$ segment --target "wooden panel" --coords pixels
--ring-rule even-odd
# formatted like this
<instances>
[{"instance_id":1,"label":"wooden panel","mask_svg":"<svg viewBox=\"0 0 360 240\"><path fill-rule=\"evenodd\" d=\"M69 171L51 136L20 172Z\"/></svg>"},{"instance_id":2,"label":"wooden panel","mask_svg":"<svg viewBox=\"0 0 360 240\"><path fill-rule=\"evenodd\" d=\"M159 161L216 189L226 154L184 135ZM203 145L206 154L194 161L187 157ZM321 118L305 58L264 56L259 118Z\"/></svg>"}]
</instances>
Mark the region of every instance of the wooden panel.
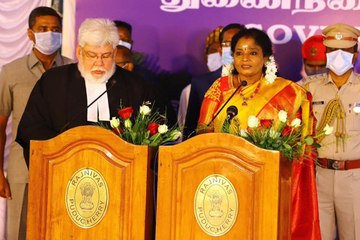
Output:
<instances>
[{"instance_id":1,"label":"wooden panel","mask_svg":"<svg viewBox=\"0 0 360 240\"><path fill-rule=\"evenodd\" d=\"M152 188L149 165L151 154L147 146L136 146L125 142L111 132L98 127L88 126L72 129L49 141L32 141L31 151L29 189L28 226L27 239L136 239L151 239L152 218L146 218L146 214L152 214L152 199L148 193L148 183ZM69 181L76 171L84 168L94 169L102 175L108 187L108 209L102 220L96 225L90 228L81 228L72 221L66 209L66 192ZM95 213L90 221L96 221L99 216ZM77 216L76 211L70 212L76 216L81 221L81 216ZM99 178L93 174L95 184ZM103 210L99 204L99 213Z\"/></svg>"},{"instance_id":2,"label":"wooden panel","mask_svg":"<svg viewBox=\"0 0 360 240\"><path fill-rule=\"evenodd\" d=\"M279 189L287 192L290 198L290 185L282 184L285 188L280 188L280 167L281 163L279 153L275 151L268 151L260 149L240 138L232 135L211 133L197 136L175 146L160 146L159 153L158 194L156 235L158 240L199 239L203 240L212 239L227 240L240 239L278 239L278 231L279 195ZM220 236L212 236L201 229L196 219L194 211L194 196L199 185L208 175L219 174L226 177L233 185L237 193L238 199L238 214L234 225L228 232ZM287 210L282 210L284 220L291 213L286 205ZM216 233L217 229L210 226L210 232ZM217 228L227 228L221 225ZM287 184L290 176L287 175ZM287 239L285 234L282 239ZM205 224L207 219L203 219ZM287 227L289 223L284 223Z\"/></svg>"}]
</instances>

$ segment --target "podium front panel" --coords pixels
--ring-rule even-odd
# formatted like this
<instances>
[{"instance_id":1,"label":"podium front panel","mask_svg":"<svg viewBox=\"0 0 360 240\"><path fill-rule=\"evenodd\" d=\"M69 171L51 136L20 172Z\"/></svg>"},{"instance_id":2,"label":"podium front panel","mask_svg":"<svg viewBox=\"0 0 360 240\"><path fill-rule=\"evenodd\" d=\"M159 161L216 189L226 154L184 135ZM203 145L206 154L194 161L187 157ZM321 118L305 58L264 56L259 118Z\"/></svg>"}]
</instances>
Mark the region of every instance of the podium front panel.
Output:
<instances>
[{"instance_id":1,"label":"podium front panel","mask_svg":"<svg viewBox=\"0 0 360 240\"><path fill-rule=\"evenodd\" d=\"M149 230L151 222L146 220L146 211L153 206L148 200L149 169L150 155L148 147L144 146L136 146L125 142L109 131L96 127L79 127L68 131L51 140L32 142L30 169L28 229L26 239L148 239L145 232Z\"/></svg>"},{"instance_id":2,"label":"podium front panel","mask_svg":"<svg viewBox=\"0 0 360 240\"><path fill-rule=\"evenodd\" d=\"M262 150L240 138L232 135L211 133L194 137L180 144L173 146L161 146L159 152L158 194L157 207L157 224L156 235L158 240L199 239L203 240L210 239L247 239L251 240L258 239L277 239L278 233L279 192L280 156L278 152ZM236 192L237 202L233 203L233 190Z\"/></svg>"}]
</instances>

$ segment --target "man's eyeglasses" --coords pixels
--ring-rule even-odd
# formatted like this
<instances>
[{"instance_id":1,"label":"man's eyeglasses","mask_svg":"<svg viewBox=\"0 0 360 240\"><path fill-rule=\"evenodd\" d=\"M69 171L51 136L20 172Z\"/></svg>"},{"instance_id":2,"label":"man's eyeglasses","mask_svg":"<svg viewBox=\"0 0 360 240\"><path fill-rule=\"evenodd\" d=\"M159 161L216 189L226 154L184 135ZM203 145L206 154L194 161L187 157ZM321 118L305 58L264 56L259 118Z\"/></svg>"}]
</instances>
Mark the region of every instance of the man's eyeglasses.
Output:
<instances>
[{"instance_id":1,"label":"man's eyeglasses","mask_svg":"<svg viewBox=\"0 0 360 240\"><path fill-rule=\"evenodd\" d=\"M231 41L224 41L226 42L222 42L221 45L223 47L230 47L231 43Z\"/></svg>"},{"instance_id":2,"label":"man's eyeglasses","mask_svg":"<svg viewBox=\"0 0 360 240\"><path fill-rule=\"evenodd\" d=\"M85 55L85 57L86 57L92 61L94 61L94 62L100 59L100 60L104 61L108 61L112 59L113 55L113 52L110 52L104 53L100 55L99 55L96 53L89 51L87 51L83 50L83 51Z\"/></svg>"}]
</instances>

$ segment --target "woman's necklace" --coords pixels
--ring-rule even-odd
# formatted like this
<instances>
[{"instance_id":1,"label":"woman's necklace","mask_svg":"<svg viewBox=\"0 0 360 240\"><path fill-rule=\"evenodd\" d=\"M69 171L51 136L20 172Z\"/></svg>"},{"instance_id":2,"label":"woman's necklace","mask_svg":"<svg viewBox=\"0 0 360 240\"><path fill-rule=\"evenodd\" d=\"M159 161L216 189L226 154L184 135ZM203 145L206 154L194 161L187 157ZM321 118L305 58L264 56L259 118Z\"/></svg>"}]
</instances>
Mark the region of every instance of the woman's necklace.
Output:
<instances>
[{"instance_id":1,"label":"woman's necklace","mask_svg":"<svg viewBox=\"0 0 360 240\"><path fill-rule=\"evenodd\" d=\"M261 84L261 82L260 80L256 87L254 91L249 97L245 97L242 91L242 90L241 88L239 94L243 101L242 104L242 106L246 106L248 105L247 102L248 101L255 97L255 96L258 92L260 88Z\"/></svg>"}]
</instances>

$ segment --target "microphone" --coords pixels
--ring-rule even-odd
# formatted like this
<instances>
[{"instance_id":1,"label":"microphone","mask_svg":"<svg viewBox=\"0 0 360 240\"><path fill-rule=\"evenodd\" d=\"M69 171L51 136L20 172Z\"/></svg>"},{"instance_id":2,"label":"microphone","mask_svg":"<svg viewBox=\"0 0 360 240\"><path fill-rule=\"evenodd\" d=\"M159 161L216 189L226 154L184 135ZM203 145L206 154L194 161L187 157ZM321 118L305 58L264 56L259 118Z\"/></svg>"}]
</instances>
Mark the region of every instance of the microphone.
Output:
<instances>
[{"instance_id":1,"label":"microphone","mask_svg":"<svg viewBox=\"0 0 360 240\"><path fill-rule=\"evenodd\" d=\"M226 111L227 112L227 116L225 122L226 120L229 124L233 118L238 114L238 110L236 106L232 105L233 106L228 107Z\"/></svg>"},{"instance_id":2,"label":"microphone","mask_svg":"<svg viewBox=\"0 0 360 240\"><path fill-rule=\"evenodd\" d=\"M238 108L233 105L229 107L228 107L226 111L227 111L227 116L222 126L222 132L228 133L230 129L230 125L231 121L238 113Z\"/></svg>"},{"instance_id":3,"label":"microphone","mask_svg":"<svg viewBox=\"0 0 360 240\"><path fill-rule=\"evenodd\" d=\"M215 119L218 115L223 109L227 104L233 97L240 88L247 85L247 81L245 80L241 80L241 82L234 92L232 94L223 105L216 113L209 123L205 126L207 127L211 126L210 125ZM232 106L236 108L236 114L234 116L238 115L237 114L237 108L234 106ZM228 110L230 108L229 106Z\"/></svg>"},{"instance_id":4,"label":"microphone","mask_svg":"<svg viewBox=\"0 0 360 240\"><path fill-rule=\"evenodd\" d=\"M106 93L110 91L113 88L117 81L115 80L117 79L113 79L111 80L110 81L109 88L108 88L97 97L89 104L86 107L86 108L79 112L69 121L61 128L60 133L61 133L76 119L85 111L91 106L98 100Z\"/></svg>"}]
</instances>

